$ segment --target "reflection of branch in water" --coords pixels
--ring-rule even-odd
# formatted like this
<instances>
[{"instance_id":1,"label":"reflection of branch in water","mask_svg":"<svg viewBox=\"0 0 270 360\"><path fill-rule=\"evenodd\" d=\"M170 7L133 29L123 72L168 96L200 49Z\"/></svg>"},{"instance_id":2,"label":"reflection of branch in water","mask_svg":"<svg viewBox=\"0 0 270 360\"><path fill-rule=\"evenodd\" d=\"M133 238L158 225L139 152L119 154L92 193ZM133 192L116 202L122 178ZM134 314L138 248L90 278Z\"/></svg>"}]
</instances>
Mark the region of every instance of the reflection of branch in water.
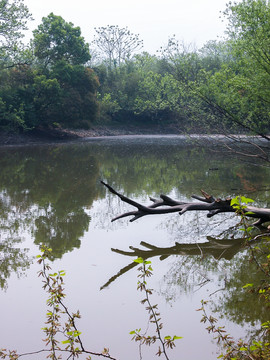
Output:
<instances>
[{"instance_id":1,"label":"reflection of branch in water","mask_svg":"<svg viewBox=\"0 0 270 360\"><path fill-rule=\"evenodd\" d=\"M219 240L209 236L207 236L208 241L203 243L198 243L186 244L176 242L174 246L170 247L157 247L151 244L145 242L141 242L141 245L150 250L146 250L132 247L129 248L133 251L127 251L116 249L112 249L112 251L121 254L129 256L134 256L141 257L145 259L150 257L159 256L161 261L172 255L199 255L203 256L210 255L217 259L224 258L230 260L235 254L239 252L245 244L246 240L242 238L238 239L225 240L227 239Z\"/></svg>"},{"instance_id":2,"label":"reflection of branch in water","mask_svg":"<svg viewBox=\"0 0 270 360\"><path fill-rule=\"evenodd\" d=\"M174 246L170 247L158 247L143 241L139 244L149 250L147 250L129 246L131 251L127 251L118 249L110 249L114 252L124 255L134 257L140 257L144 259L152 258L158 255L161 261L172 255L193 256L199 256L203 257L211 255L218 260L222 258L228 260L232 259L235 255L245 247L247 239L242 238L234 239L224 239L220 240L209 236L207 238L208 241L203 243L194 243L190 244L178 243L176 242ZM137 265L137 263L133 262L132 263L123 268L115 275L110 278L100 289L104 289L119 277Z\"/></svg>"},{"instance_id":3,"label":"reflection of branch in water","mask_svg":"<svg viewBox=\"0 0 270 360\"><path fill-rule=\"evenodd\" d=\"M120 270L117 274L113 276L101 287L100 286L100 290L102 290L108 286L113 282L119 277L130 270L138 265L138 263L134 262L131 263ZM113 252L113 249L112 250Z\"/></svg>"}]
</instances>

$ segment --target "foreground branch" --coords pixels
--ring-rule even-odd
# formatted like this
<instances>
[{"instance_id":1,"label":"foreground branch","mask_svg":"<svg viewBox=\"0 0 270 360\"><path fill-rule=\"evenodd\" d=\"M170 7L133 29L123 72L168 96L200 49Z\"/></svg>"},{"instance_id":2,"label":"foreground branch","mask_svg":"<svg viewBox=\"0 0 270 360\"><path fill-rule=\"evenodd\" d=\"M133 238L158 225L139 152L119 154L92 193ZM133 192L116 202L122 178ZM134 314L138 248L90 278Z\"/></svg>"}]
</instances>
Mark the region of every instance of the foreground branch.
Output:
<instances>
[{"instance_id":1,"label":"foreground branch","mask_svg":"<svg viewBox=\"0 0 270 360\"><path fill-rule=\"evenodd\" d=\"M130 216L134 216L129 220L132 222L144 216L149 215L164 214L178 212L180 216L189 211L208 211L207 217L212 217L217 214L226 212L235 213L236 209L231 204L231 198L227 198L224 200L217 198L217 199L201 190L203 197L195 195L191 196L200 202L179 202L165 195L160 195L160 200L149 197L152 202L153 203L147 207L119 193L109 185L101 181L102 184L112 193L116 195L124 202L134 206L137 210L124 213L111 220L113 221ZM259 219L252 225L260 225L270 221L270 209L259 208L250 206L246 206L242 211L247 216L252 218Z\"/></svg>"}]
</instances>

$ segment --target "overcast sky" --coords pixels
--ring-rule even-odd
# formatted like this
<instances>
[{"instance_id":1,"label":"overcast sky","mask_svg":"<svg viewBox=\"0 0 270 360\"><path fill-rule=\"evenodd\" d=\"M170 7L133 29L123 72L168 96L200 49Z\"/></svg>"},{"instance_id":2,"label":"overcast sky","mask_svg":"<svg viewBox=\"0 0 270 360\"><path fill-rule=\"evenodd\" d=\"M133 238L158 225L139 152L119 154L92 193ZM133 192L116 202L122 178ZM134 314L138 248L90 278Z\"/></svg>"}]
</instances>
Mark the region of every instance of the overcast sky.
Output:
<instances>
[{"instance_id":1,"label":"overcast sky","mask_svg":"<svg viewBox=\"0 0 270 360\"><path fill-rule=\"evenodd\" d=\"M31 30L35 29L41 22L42 17L47 16L50 12L63 17L65 21L71 22L76 26L80 26L82 34L87 42L91 42L95 33L94 28L109 25L117 25L120 27L128 27L131 32L140 35L140 39L144 41L144 50L153 54L162 46L166 44L169 37L175 34L177 39L183 41L187 44L194 43L199 49L206 41L219 39L224 35L225 25L220 18L220 12L226 8L226 4L228 0L119 0L24 0L25 5L27 5L35 20L28 25Z\"/></svg>"}]
</instances>

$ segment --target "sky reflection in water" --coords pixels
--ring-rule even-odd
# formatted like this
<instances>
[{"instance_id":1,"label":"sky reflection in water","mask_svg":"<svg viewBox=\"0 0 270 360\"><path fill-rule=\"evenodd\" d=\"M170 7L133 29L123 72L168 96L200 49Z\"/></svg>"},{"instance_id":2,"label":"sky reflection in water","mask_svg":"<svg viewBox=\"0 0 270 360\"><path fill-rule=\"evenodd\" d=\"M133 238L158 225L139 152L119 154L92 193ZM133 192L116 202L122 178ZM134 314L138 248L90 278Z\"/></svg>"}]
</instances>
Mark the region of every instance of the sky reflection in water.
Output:
<instances>
[{"instance_id":1,"label":"sky reflection in water","mask_svg":"<svg viewBox=\"0 0 270 360\"><path fill-rule=\"evenodd\" d=\"M158 197L161 192L180 200L189 201L192 194L199 194L201 188L215 196L224 197L230 195L240 194L259 199L260 205L267 205L268 192L267 187L268 169L255 167L229 156L220 149L213 151L208 147L186 143L183 139L164 137L166 138L108 140L104 139L69 145L0 148L0 204L1 218L0 222L1 256L0 275L2 290L0 298L2 313L2 346L23 351L36 350L43 347L41 329L44 320L46 296L36 275L39 267L31 260L38 252L38 247L43 241L53 249L52 266L54 270L66 269L67 275L65 279L68 305L74 310L80 309L82 317L78 325L82 332L85 345L94 351L102 351L103 347L109 347L111 355L121 359L139 359L138 346L130 341L129 331L139 327L147 327L147 314L140 302L142 295L136 291L137 271L132 260L144 251L153 263L154 275L149 281L154 290L153 303L158 302L164 324L164 336L170 334L184 337L171 355L171 359L187 358L191 360L200 358L215 359L216 346L200 321L201 314L195 311L200 305L200 300L208 298L214 291L212 309L216 309L233 334L243 335L243 327L262 318L251 297L244 294L241 287L252 266L247 261L247 256L240 239L232 241L231 236L239 237L239 233L232 228L237 222L231 215L221 215L209 220L204 213L175 214L142 218L131 224L125 219L111 224L111 218L131 208L106 191L100 183L101 178L126 195L147 204L149 196ZM155 345L152 350L146 349L144 353L145 358L156 352ZM226 278L226 290L216 292L224 287ZM199 345L194 347L194 338ZM17 247L27 250L17 251Z\"/></svg>"}]
</instances>

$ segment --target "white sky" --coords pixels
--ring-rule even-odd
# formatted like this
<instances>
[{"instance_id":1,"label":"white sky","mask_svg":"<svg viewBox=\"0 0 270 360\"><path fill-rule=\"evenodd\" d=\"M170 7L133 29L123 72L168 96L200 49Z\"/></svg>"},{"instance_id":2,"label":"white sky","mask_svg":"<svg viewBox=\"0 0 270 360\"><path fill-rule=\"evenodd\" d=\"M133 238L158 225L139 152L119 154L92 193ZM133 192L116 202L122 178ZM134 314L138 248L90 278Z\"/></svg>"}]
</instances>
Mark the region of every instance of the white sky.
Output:
<instances>
[{"instance_id":1,"label":"white sky","mask_svg":"<svg viewBox=\"0 0 270 360\"><path fill-rule=\"evenodd\" d=\"M120 27L127 27L132 33L139 34L140 39L144 41L144 50L154 54L162 46L166 44L169 37L175 34L177 39L187 44L194 43L199 49L207 40L216 40L224 35L225 24L219 17L221 11L225 10L228 0L116 0L24 0L25 5L27 5L35 20L28 25L32 32L41 22L42 17L47 16L50 12L63 17L65 21L71 22L76 26L80 26L83 36L87 42L92 42L94 35L94 27L113 25L117 25Z\"/></svg>"}]
</instances>

